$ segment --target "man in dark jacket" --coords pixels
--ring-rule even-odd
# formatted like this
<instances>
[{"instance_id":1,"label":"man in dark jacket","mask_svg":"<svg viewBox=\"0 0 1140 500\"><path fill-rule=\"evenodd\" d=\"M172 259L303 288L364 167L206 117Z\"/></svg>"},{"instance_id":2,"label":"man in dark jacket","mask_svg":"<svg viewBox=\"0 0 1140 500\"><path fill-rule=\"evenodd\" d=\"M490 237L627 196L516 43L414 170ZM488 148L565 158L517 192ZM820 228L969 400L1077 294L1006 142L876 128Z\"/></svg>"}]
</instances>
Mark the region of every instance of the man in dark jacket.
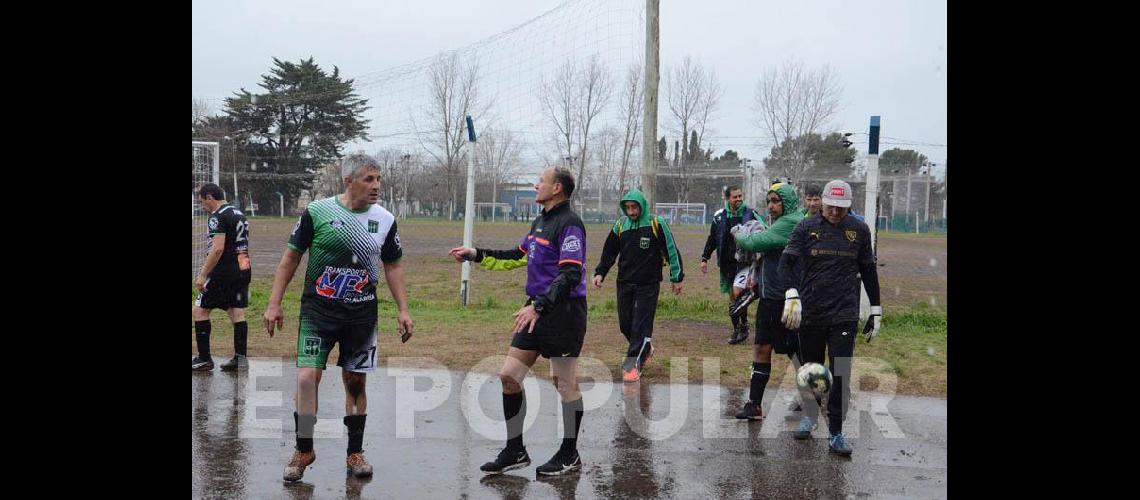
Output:
<instances>
[{"instance_id":1,"label":"man in dark jacket","mask_svg":"<svg viewBox=\"0 0 1140 500\"><path fill-rule=\"evenodd\" d=\"M684 274L681 256L668 225L662 217L649 214L648 204L640 191L635 188L628 192L619 204L626 215L619 218L608 235L593 280L594 287L600 288L609 270L620 255L617 283L617 304L620 330L629 343L623 368L623 382L637 382L653 350L651 339L664 263L668 263L673 294L681 293Z\"/></svg>"},{"instance_id":2,"label":"man in dark jacket","mask_svg":"<svg viewBox=\"0 0 1140 500\"><path fill-rule=\"evenodd\" d=\"M701 273L707 273L707 262L713 251L717 250L717 261L720 272L720 288L722 293L729 294L728 301L730 305L746 288L747 275L750 264L738 262L735 258L735 242L730 232L731 228L737 225L760 219L759 213L744 203L744 196L740 188L735 186L728 186L723 193L726 200L725 207L714 213L709 235L701 256ZM746 309L743 314L738 316L730 316L734 329L729 339L729 344L737 344L747 339L749 335L747 313Z\"/></svg>"}]
</instances>

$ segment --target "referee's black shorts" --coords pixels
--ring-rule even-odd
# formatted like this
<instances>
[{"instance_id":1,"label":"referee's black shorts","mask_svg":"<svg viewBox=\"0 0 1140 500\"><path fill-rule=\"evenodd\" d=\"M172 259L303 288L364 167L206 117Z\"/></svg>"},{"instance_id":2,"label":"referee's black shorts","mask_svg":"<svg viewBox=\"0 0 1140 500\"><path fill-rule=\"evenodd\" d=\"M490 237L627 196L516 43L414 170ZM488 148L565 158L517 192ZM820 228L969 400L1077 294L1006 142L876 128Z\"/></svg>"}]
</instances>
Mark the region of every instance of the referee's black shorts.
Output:
<instances>
[{"instance_id":1,"label":"referee's black shorts","mask_svg":"<svg viewBox=\"0 0 1140 500\"><path fill-rule=\"evenodd\" d=\"M521 350L536 351L542 356L547 358L568 357L578 357L582 347L586 330L587 314L586 298L567 298L548 312L539 316L533 332L522 331L514 335L510 345Z\"/></svg>"}]
</instances>

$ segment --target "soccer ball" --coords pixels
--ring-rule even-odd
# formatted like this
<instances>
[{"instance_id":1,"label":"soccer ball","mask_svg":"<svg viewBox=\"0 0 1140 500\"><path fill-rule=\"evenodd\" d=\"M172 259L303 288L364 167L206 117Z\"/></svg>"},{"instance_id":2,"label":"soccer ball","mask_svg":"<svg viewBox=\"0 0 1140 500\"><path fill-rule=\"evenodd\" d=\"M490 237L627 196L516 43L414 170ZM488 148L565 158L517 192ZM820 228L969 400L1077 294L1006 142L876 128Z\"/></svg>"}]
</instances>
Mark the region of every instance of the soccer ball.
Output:
<instances>
[{"instance_id":1,"label":"soccer ball","mask_svg":"<svg viewBox=\"0 0 1140 500\"><path fill-rule=\"evenodd\" d=\"M828 368L821 364L817 363L805 363L798 371L796 377L796 382L798 387L803 390L809 390L818 398L822 398L829 390L833 381L832 376Z\"/></svg>"}]
</instances>

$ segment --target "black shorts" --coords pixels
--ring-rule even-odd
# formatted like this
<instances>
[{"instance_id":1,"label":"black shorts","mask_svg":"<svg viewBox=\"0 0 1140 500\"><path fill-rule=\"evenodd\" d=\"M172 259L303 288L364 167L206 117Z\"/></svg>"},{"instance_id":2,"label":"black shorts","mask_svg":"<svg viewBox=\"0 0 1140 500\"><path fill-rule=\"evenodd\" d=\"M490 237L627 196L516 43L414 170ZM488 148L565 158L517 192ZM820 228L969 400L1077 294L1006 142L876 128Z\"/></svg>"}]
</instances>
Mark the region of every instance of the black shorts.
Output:
<instances>
[{"instance_id":1,"label":"black shorts","mask_svg":"<svg viewBox=\"0 0 1140 500\"><path fill-rule=\"evenodd\" d=\"M333 345L339 344L339 357L337 365L346 370L361 373L373 372L376 367L377 335L377 322L375 318L368 320L347 321L331 320L315 314L302 312L297 343L297 368L316 368L324 370Z\"/></svg>"},{"instance_id":2,"label":"black shorts","mask_svg":"<svg viewBox=\"0 0 1140 500\"><path fill-rule=\"evenodd\" d=\"M564 300L547 313L540 316L535 325L534 331L529 333L525 331L516 333L513 337L510 345L521 350L538 351L540 355L547 358L568 357L578 357L582 347L586 330L587 310L585 297Z\"/></svg>"},{"instance_id":3,"label":"black shorts","mask_svg":"<svg viewBox=\"0 0 1140 500\"><path fill-rule=\"evenodd\" d=\"M756 335L754 341L755 345L768 344L773 345L773 351L779 354L787 354L795 352L794 348L796 339L795 334L787 329L781 320L784 304L784 300L760 299L758 308L756 328Z\"/></svg>"},{"instance_id":4,"label":"black shorts","mask_svg":"<svg viewBox=\"0 0 1140 500\"><path fill-rule=\"evenodd\" d=\"M206 292L199 292L194 305L206 309L217 309L244 308L248 307L248 297L249 281L238 279L229 280L214 278L209 278L206 283Z\"/></svg>"}]
</instances>

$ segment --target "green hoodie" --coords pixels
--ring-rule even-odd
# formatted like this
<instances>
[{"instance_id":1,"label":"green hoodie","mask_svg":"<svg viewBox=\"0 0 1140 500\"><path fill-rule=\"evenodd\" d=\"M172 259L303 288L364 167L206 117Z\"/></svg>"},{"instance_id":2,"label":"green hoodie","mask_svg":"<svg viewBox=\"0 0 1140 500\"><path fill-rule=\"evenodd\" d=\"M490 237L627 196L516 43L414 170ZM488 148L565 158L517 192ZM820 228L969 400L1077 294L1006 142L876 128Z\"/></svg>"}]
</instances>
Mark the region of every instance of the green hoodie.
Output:
<instances>
[{"instance_id":1,"label":"green hoodie","mask_svg":"<svg viewBox=\"0 0 1140 500\"><path fill-rule=\"evenodd\" d=\"M777 218L766 231L759 233L737 234L736 242L738 247L744 250L763 253L762 276L761 283L762 287L761 296L766 300L783 300L786 289L796 282L791 276L779 275L779 261L791 234L796 226L804 217L798 206L798 198L792 186L782 183L772 185L768 193L775 192L783 202L783 215Z\"/></svg>"},{"instance_id":2,"label":"green hoodie","mask_svg":"<svg viewBox=\"0 0 1140 500\"><path fill-rule=\"evenodd\" d=\"M778 183L773 185L768 192L775 192L783 202L783 215L775 220L767 230L759 233L736 234L736 243L737 247L750 252L767 252L772 250L781 249L786 246L793 229L804 217L803 213L799 206L799 199L793 187L784 183Z\"/></svg>"},{"instance_id":3,"label":"green hoodie","mask_svg":"<svg viewBox=\"0 0 1140 500\"><path fill-rule=\"evenodd\" d=\"M619 280L635 282L660 281L660 272L658 263L668 262L670 270L670 282L680 283L684 278L682 261L672 234L665 220L649 213L647 201L641 191L635 188L629 191L619 202L619 213L625 214L624 202L635 201L641 208L639 217L635 220L623 215L615 222L603 248L603 252L595 273L604 277L620 253L621 261L619 265ZM659 254L661 259L653 258L647 259L646 252Z\"/></svg>"}]
</instances>

